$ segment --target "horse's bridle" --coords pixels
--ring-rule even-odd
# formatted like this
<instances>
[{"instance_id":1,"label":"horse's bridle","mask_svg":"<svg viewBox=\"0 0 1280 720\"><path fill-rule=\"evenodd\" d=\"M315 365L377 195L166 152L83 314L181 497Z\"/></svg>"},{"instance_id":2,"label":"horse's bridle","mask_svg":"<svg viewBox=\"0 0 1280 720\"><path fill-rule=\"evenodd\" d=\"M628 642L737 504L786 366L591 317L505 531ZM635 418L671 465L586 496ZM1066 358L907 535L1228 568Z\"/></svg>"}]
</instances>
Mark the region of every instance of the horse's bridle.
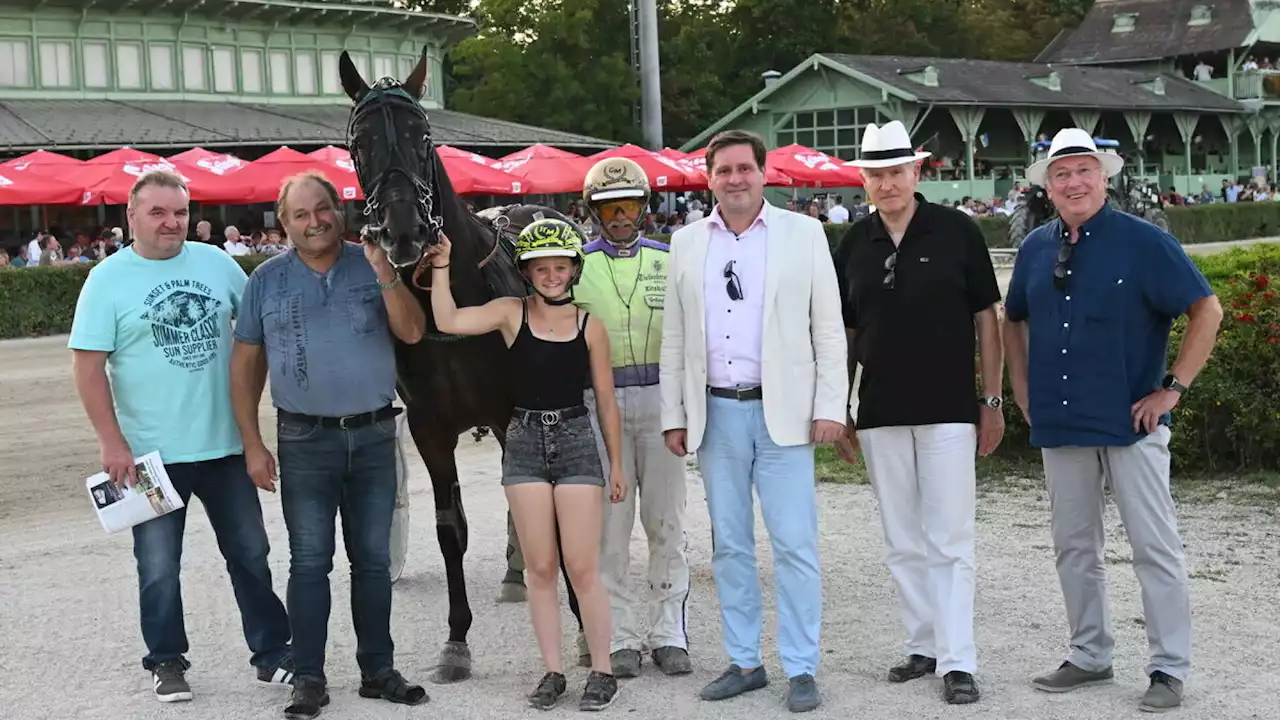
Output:
<instances>
[{"instance_id":1,"label":"horse's bridle","mask_svg":"<svg viewBox=\"0 0 1280 720\"><path fill-rule=\"evenodd\" d=\"M439 168L432 168L430 184L411 172L411 162L405 155L396 133L392 117L393 107L402 107L421 116L427 129L423 139L426 146L428 158L435 158L436 154L425 112L416 100L408 94L396 80L385 76L373 84L352 111L347 130L347 143L357 177L363 182L364 178L358 152L354 152L355 126L370 112L380 112L384 138L392 153L390 162L365 190L366 205L364 215L377 217L382 193L387 182L397 173L403 176L414 189L419 217L427 219L429 230L438 237L443 227L443 219L435 210L435 199L438 193L436 173Z\"/></svg>"}]
</instances>

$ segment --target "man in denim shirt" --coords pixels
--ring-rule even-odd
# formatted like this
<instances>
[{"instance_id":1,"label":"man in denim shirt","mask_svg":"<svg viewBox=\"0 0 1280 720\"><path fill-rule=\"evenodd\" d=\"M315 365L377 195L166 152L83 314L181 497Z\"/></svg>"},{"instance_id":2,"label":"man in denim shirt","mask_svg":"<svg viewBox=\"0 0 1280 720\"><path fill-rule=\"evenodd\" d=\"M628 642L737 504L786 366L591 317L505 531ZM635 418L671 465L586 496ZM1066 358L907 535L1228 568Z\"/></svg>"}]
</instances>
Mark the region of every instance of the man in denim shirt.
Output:
<instances>
[{"instance_id":1,"label":"man in denim shirt","mask_svg":"<svg viewBox=\"0 0 1280 720\"><path fill-rule=\"evenodd\" d=\"M1028 167L1028 180L1046 189L1061 217L1029 234L1019 250L1006 302L1005 353L1015 399L1031 427L1031 443L1042 448L1057 566L1071 630L1071 651L1058 670L1033 679L1033 686L1051 693L1112 682L1113 637L1106 593L1103 547L1104 484L1110 485L1133 552L1133 564L1141 589L1151 659L1145 671L1151 681L1139 709L1155 712L1177 708L1190 667L1190 604L1184 554L1170 491L1169 414L1210 356L1223 311L1207 282L1173 237L1149 223L1107 205L1107 182L1124 164L1115 154L1099 152L1088 132L1068 127L1054 138L1047 158ZM1185 312L1190 319L1176 362L1165 372L1172 321Z\"/></svg>"},{"instance_id":2,"label":"man in denim shirt","mask_svg":"<svg viewBox=\"0 0 1280 720\"><path fill-rule=\"evenodd\" d=\"M427 699L423 688L408 683L394 668L390 628L391 595L389 545L397 487L395 448L395 363L392 334L405 343L418 343L426 328L423 310L378 247L345 243L338 193L323 177L307 174L286 181L276 212L294 248L261 264L248 279L236 326L232 365L232 397L250 475L259 487L274 492L275 463L263 442L258 424L258 404L269 371L273 404L277 409L282 508L289 533L291 561L287 600L295 646L296 680L286 718L312 718L328 703L324 663L330 605L329 577L335 546L335 513L340 510L352 574L352 610L357 636L357 659L362 675L361 696L415 705Z\"/></svg>"}]
</instances>

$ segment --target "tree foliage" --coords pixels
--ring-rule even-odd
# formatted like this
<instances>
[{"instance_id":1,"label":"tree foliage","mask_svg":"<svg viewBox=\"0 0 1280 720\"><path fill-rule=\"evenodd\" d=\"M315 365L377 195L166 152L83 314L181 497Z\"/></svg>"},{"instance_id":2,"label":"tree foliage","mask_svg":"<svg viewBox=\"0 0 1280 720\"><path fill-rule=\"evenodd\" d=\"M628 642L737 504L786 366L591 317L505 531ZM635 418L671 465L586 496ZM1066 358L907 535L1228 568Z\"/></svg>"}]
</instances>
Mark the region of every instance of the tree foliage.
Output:
<instances>
[{"instance_id":1,"label":"tree foliage","mask_svg":"<svg viewBox=\"0 0 1280 720\"><path fill-rule=\"evenodd\" d=\"M658 0L664 139L669 147L681 144L759 90L764 70L785 72L815 52L917 56L965 57L1030 62L1062 29L1080 22L1094 0L697 0ZM446 101L453 109L625 142L640 142L641 133L634 116L640 88L631 60L630 11L625 0L478 0L391 0L431 11L470 15L480 24L480 32L452 49L446 67Z\"/></svg>"}]
</instances>

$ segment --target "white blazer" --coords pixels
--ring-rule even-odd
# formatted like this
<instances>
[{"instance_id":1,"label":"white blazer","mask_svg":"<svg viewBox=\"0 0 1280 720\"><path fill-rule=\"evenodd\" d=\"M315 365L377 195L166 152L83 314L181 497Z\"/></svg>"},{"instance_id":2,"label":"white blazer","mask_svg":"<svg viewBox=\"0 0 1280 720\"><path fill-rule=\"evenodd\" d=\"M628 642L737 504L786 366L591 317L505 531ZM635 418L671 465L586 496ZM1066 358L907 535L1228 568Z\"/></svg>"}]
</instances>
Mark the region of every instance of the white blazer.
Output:
<instances>
[{"instance_id":1,"label":"white blazer","mask_svg":"<svg viewBox=\"0 0 1280 720\"><path fill-rule=\"evenodd\" d=\"M772 441L781 446L810 444L814 419L846 422L849 396L847 345L835 268L823 227L817 219L774 207L766 202L767 252L763 322L762 375L764 417ZM693 453L699 448L706 428L707 358L704 294L705 266L710 237L709 219L702 219L679 229L671 238L660 363L662 430L687 429L687 451Z\"/></svg>"}]
</instances>

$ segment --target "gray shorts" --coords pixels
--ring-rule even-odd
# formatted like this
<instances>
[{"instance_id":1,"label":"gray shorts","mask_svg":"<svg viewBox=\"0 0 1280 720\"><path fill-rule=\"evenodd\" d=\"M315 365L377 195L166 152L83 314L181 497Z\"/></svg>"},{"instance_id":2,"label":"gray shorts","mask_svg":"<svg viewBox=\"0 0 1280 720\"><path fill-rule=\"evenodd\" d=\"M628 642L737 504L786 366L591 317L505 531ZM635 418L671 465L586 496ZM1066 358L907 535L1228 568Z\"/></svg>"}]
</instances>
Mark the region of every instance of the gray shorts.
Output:
<instances>
[{"instance_id":1,"label":"gray shorts","mask_svg":"<svg viewBox=\"0 0 1280 720\"><path fill-rule=\"evenodd\" d=\"M593 428L584 408L561 411L571 414L582 413L572 417L561 417L558 412L527 411L517 408L508 426L503 461L502 485L542 482L553 485L574 484L604 486L605 482Z\"/></svg>"}]
</instances>

